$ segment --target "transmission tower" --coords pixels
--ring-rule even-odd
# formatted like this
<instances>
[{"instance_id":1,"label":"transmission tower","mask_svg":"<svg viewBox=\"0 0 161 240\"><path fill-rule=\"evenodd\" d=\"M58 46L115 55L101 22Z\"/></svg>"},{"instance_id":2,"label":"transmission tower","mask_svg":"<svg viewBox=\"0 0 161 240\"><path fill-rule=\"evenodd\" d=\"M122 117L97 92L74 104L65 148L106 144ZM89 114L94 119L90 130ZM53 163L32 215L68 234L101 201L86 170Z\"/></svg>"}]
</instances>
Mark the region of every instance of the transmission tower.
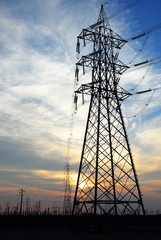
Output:
<instances>
[{"instance_id":1,"label":"transmission tower","mask_svg":"<svg viewBox=\"0 0 161 240\"><path fill-rule=\"evenodd\" d=\"M70 175L71 171L71 167L68 162L65 166L65 189L64 198L63 213L65 215L70 215L71 213L72 208L71 199L71 191L70 182L71 178L70 180L71 176Z\"/></svg>"},{"instance_id":2,"label":"transmission tower","mask_svg":"<svg viewBox=\"0 0 161 240\"><path fill-rule=\"evenodd\" d=\"M26 208L25 213L28 214L29 214L30 210L29 204L30 204L29 198L27 198L26 201Z\"/></svg>"},{"instance_id":3,"label":"transmission tower","mask_svg":"<svg viewBox=\"0 0 161 240\"><path fill-rule=\"evenodd\" d=\"M79 55L80 51L80 43L81 39L85 48L87 42L92 44L92 52L87 55L81 57L76 64L76 70L75 74L77 83L79 80L79 66L83 67L83 74L85 74L85 68L91 68L92 72L92 81L81 85L75 92L75 96L74 100L76 104L79 92L83 99L85 94L90 96L90 102L85 133L77 181L72 214L112 214L116 215L131 214L136 214L140 211L145 214L144 206L131 151L121 109L121 102L131 95L119 85L120 75L125 72L128 67L118 59L119 51L126 41L111 29L110 25L102 5L100 10L98 22L83 30L77 38L77 45L76 50Z\"/></svg>"},{"instance_id":4,"label":"transmission tower","mask_svg":"<svg viewBox=\"0 0 161 240\"><path fill-rule=\"evenodd\" d=\"M23 203L23 196L25 191L23 189L19 189L20 201L20 215L22 215Z\"/></svg>"}]
</instances>

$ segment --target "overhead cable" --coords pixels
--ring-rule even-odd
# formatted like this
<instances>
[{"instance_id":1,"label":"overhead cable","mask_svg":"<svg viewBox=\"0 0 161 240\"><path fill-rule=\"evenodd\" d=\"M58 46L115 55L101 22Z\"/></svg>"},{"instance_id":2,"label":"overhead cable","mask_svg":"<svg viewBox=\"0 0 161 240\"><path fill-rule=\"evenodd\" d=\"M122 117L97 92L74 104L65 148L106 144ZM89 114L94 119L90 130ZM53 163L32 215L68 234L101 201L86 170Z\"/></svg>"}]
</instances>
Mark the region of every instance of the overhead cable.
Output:
<instances>
[{"instance_id":1,"label":"overhead cable","mask_svg":"<svg viewBox=\"0 0 161 240\"><path fill-rule=\"evenodd\" d=\"M109 19L118 15L128 9L134 6L144 0L138 0L130 4L124 8L115 13L114 13L110 16L107 18Z\"/></svg>"},{"instance_id":2,"label":"overhead cable","mask_svg":"<svg viewBox=\"0 0 161 240\"><path fill-rule=\"evenodd\" d=\"M126 38L127 41L134 40L135 40L144 36L147 34L157 30L161 28L161 23L159 23L153 26L138 33L134 36Z\"/></svg>"}]
</instances>

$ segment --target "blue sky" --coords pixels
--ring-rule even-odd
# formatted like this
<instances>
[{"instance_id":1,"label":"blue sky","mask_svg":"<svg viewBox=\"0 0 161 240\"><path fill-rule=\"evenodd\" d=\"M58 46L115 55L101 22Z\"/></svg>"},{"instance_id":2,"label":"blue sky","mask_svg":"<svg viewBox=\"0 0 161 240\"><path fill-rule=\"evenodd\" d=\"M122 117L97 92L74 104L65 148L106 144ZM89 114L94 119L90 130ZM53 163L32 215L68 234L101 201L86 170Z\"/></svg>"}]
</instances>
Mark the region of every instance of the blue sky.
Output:
<instances>
[{"instance_id":1,"label":"blue sky","mask_svg":"<svg viewBox=\"0 0 161 240\"><path fill-rule=\"evenodd\" d=\"M18 192L20 188L26 189L25 198L30 197L33 206L35 201L42 200L43 206L53 205L55 200L58 206L63 198L64 184L64 166L66 161L67 145L70 132L73 87L76 57L75 49L77 36L83 28L87 27L97 21L100 5L106 1L88 0L74 0L70 1L60 0L0 0L0 57L1 61L0 76L0 89L1 93L0 112L0 194L1 204L3 208L8 200L13 207L18 202ZM148 107L135 118L136 113L147 103L152 93L133 96L125 101L122 106L124 116L131 117L125 119L127 129L141 188L144 196L145 208L155 210L160 209L161 193L161 148L160 144L161 128L161 104L160 91L156 91ZM115 17L110 19L111 28L124 38L135 35L143 30L161 22L160 12L161 6L161 1L142 0L140 3ZM72 176L74 185L78 169L88 104L80 108L74 118L74 126L71 139L70 160L73 171ZM161 56L161 28L149 35L143 50L132 64ZM161 62L150 67L146 76L133 92L161 86L161 73L160 68ZM121 85L127 90L132 89L143 77L148 67L127 73L121 77ZM129 63L142 47L144 39L129 42L121 51L120 58L124 63ZM118 0L111 0L104 8L108 17L134 1ZM88 73L86 78L91 79ZM84 76L81 81L86 81Z\"/></svg>"}]
</instances>

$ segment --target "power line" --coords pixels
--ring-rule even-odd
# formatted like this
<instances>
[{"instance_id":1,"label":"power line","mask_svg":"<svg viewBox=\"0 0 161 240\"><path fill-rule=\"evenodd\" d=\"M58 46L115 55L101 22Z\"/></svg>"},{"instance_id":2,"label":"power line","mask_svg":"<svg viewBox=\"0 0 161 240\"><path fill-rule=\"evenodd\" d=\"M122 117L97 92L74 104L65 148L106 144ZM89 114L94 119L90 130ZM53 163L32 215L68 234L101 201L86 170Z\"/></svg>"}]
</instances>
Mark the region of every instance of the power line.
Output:
<instances>
[{"instance_id":1,"label":"power line","mask_svg":"<svg viewBox=\"0 0 161 240\"><path fill-rule=\"evenodd\" d=\"M161 28L161 23L159 23L151 27L140 32L133 36L126 38L127 41L134 40L135 40L144 36L147 34L148 34Z\"/></svg>"},{"instance_id":2,"label":"power line","mask_svg":"<svg viewBox=\"0 0 161 240\"><path fill-rule=\"evenodd\" d=\"M107 18L110 19L116 16L130 8L131 8L142 1L144 0L139 0L137 1L136 1L130 4L124 8L115 13L114 13Z\"/></svg>"},{"instance_id":3,"label":"power line","mask_svg":"<svg viewBox=\"0 0 161 240\"><path fill-rule=\"evenodd\" d=\"M149 105L152 100L153 97L155 92L157 89L152 89L154 90L147 90L135 93L136 94L146 93L152 91L152 93L148 100L147 101L142 108L138 111L137 112L135 115L129 116L124 116L124 118L135 118L139 115L144 111L145 111L145 110Z\"/></svg>"},{"instance_id":4,"label":"power line","mask_svg":"<svg viewBox=\"0 0 161 240\"><path fill-rule=\"evenodd\" d=\"M133 68L130 69L123 73L124 74L126 74L137 70L145 67L146 66L150 66L161 62L161 56L150 60L145 60L141 62L137 63L132 66Z\"/></svg>"},{"instance_id":5,"label":"power line","mask_svg":"<svg viewBox=\"0 0 161 240\"><path fill-rule=\"evenodd\" d=\"M103 6L107 4L111 1L113 0L110 0L102 4Z\"/></svg>"},{"instance_id":6,"label":"power line","mask_svg":"<svg viewBox=\"0 0 161 240\"><path fill-rule=\"evenodd\" d=\"M149 65L145 72L143 76L140 80L132 89L128 90L128 92L133 91L135 90L133 89L136 89L142 82L146 77L150 69L150 65Z\"/></svg>"},{"instance_id":7,"label":"power line","mask_svg":"<svg viewBox=\"0 0 161 240\"><path fill-rule=\"evenodd\" d=\"M149 34L148 34L145 39L143 43L142 44L141 48L139 49L137 53L128 64L129 65L131 65L141 53L143 51L143 47L144 48L147 41L149 37Z\"/></svg>"}]
</instances>

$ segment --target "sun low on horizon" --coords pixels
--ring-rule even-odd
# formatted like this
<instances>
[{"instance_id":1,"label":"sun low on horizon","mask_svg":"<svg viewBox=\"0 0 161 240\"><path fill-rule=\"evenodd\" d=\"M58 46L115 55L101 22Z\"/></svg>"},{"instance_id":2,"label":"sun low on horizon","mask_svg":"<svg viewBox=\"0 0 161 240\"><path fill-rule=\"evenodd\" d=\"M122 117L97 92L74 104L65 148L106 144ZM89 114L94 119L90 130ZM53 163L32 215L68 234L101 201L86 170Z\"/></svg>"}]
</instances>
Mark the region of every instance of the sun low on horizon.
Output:
<instances>
[{"instance_id":1,"label":"sun low on horizon","mask_svg":"<svg viewBox=\"0 0 161 240\"><path fill-rule=\"evenodd\" d=\"M63 208L65 184L65 165L68 160L71 167L71 195L73 201L87 119L89 104L89 99L84 99L86 103L82 104L82 96L78 97L79 104L76 111L74 104L74 91L77 87L75 80L75 64L78 60L76 51L77 37L82 30L96 23L101 5L108 1L97 0L83 1L37 0L33 1L17 0L12 1L6 0L0 0L0 18L1 22L0 31L0 56L1 60L0 79L1 102L0 107L0 205L1 209L5 209L8 203L12 209L20 202L19 189L24 189L24 208L28 197L32 206L41 199L43 209L55 206ZM126 10L127 1L113 0L103 6L109 21L111 28L127 42L120 52L120 60L131 67L121 76L120 83L123 88L132 93L121 105L130 145L141 190L145 207L148 212L161 210L161 148L160 144L161 128L161 99L160 95L161 79L160 62L161 54L161 47L160 43L161 33L160 1L156 0L155 4L148 0L143 0L134 6ZM80 73L80 83L91 83L91 72L87 71L85 75ZM149 66L136 65L149 60ZM134 36L143 34L149 32L145 36L135 39ZM87 54L85 49L82 45L82 54ZM83 181L79 188L85 188ZM144 94L136 94L144 91L148 91ZM119 9L125 9L122 13ZM90 50L87 44L86 48Z\"/></svg>"}]
</instances>

